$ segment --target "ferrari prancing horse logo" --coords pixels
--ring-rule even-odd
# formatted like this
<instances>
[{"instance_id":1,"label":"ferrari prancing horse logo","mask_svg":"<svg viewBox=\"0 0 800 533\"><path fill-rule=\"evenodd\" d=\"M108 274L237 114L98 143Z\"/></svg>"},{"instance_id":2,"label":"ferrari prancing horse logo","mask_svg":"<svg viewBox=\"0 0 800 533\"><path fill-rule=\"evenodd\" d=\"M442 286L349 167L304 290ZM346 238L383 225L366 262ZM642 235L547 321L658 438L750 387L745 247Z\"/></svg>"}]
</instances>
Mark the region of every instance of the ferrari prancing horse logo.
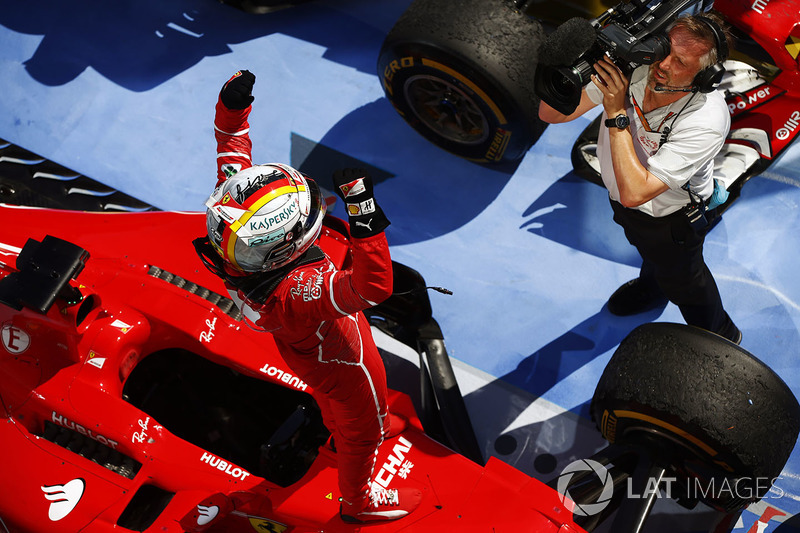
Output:
<instances>
[{"instance_id":1,"label":"ferrari prancing horse logo","mask_svg":"<svg viewBox=\"0 0 800 533\"><path fill-rule=\"evenodd\" d=\"M288 527L288 526L271 520L255 517L248 517L250 523L255 530L262 533L283 533Z\"/></svg>"}]
</instances>

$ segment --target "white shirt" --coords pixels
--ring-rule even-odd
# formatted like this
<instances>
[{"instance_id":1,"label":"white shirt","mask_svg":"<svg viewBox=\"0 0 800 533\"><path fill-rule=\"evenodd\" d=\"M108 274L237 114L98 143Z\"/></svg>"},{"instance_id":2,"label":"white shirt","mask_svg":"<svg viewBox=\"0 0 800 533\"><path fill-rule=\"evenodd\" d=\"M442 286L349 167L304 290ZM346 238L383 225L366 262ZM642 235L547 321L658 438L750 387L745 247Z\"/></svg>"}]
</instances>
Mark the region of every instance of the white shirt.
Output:
<instances>
[{"instance_id":1,"label":"white shirt","mask_svg":"<svg viewBox=\"0 0 800 533\"><path fill-rule=\"evenodd\" d=\"M705 200L713 194L713 180L712 175L715 157L722 147L730 128L730 115L723 95L716 90L709 93L688 93L677 101L644 114L644 121L636 109L633 101L642 104L647 83L648 65L643 65L634 70L629 88L626 112L631 122L630 126L635 152L648 171L667 185L668 190L636 208L650 216L661 217L674 212L689 203L689 193L681 188L689 181L691 190ZM620 196L612 163L608 128L601 123L597 151L603 181L612 200L619 201ZM602 93L592 82L586 86L587 95L596 103L602 103ZM660 137L666 126L671 130L665 143L659 148ZM608 119L604 111L602 120Z\"/></svg>"}]
</instances>

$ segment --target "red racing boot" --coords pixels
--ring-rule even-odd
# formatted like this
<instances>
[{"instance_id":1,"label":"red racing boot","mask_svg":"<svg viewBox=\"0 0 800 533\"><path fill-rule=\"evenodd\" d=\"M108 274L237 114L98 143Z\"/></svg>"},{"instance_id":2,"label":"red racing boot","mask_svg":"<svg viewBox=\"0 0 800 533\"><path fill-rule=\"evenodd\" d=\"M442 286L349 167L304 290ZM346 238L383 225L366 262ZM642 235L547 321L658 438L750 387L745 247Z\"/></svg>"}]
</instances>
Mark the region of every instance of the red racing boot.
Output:
<instances>
[{"instance_id":1,"label":"red racing boot","mask_svg":"<svg viewBox=\"0 0 800 533\"><path fill-rule=\"evenodd\" d=\"M421 501L422 495L421 490L410 488L402 488L372 490L368 497L364 498L360 504L351 504L345 500L341 499L340 512L342 520L347 523L363 523L367 522L395 520L406 516L415 510Z\"/></svg>"}]
</instances>

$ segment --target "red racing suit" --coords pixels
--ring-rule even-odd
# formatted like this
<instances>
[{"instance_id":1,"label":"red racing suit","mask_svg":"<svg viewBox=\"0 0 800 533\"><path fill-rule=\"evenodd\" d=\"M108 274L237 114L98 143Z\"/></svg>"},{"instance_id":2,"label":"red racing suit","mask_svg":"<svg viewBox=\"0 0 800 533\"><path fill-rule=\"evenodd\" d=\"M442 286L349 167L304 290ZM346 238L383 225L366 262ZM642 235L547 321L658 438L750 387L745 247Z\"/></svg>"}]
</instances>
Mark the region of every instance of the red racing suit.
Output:
<instances>
[{"instance_id":1,"label":"red racing suit","mask_svg":"<svg viewBox=\"0 0 800 533\"><path fill-rule=\"evenodd\" d=\"M246 317L272 334L284 360L294 373L313 388L313 395L321 409L325 424L335 438L341 495L348 502L355 503L368 498L370 480L380 445L389 428L385 369L373 339L369 325L362 311L386 299L392 292L392 267L388 245L384 232L364 239L351 239L351 267L339 271L327 257L291 270L263 303L247 300L242 292L229 287L229 292ZM215 127L217 149L218 185L234 173L252 166L248 118L251 108L231 110L218 101L216 108Z\"/></svg>"}]
</instances>

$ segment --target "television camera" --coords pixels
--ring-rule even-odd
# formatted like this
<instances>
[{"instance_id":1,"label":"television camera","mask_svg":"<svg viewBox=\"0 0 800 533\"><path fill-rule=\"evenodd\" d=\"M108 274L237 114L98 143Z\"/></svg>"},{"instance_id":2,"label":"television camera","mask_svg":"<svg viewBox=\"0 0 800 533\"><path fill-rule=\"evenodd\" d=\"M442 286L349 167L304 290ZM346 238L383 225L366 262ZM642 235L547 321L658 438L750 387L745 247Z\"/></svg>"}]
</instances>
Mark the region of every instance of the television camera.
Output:
<instances>
[{"instance_id":1,"label":"television camera","mask_svg":"<svg viewBox=\"0 0 800 533\"><path fill-rule=\"evenodd\" d=\"M561 113L568 115L575 111L580 101L582 88L588 83L594 70L593 65L606 54L628 75L637 65L650 64L662 60L669 54L670 44L665 30L680 13L697 4L700 0L672 0L664 2L643 2L639 0L622 1L593 20L573 18L560 25L542 44L539 51L539 60L534 81L534 90L539 98Z\"/></svg>"}]
</instances>

